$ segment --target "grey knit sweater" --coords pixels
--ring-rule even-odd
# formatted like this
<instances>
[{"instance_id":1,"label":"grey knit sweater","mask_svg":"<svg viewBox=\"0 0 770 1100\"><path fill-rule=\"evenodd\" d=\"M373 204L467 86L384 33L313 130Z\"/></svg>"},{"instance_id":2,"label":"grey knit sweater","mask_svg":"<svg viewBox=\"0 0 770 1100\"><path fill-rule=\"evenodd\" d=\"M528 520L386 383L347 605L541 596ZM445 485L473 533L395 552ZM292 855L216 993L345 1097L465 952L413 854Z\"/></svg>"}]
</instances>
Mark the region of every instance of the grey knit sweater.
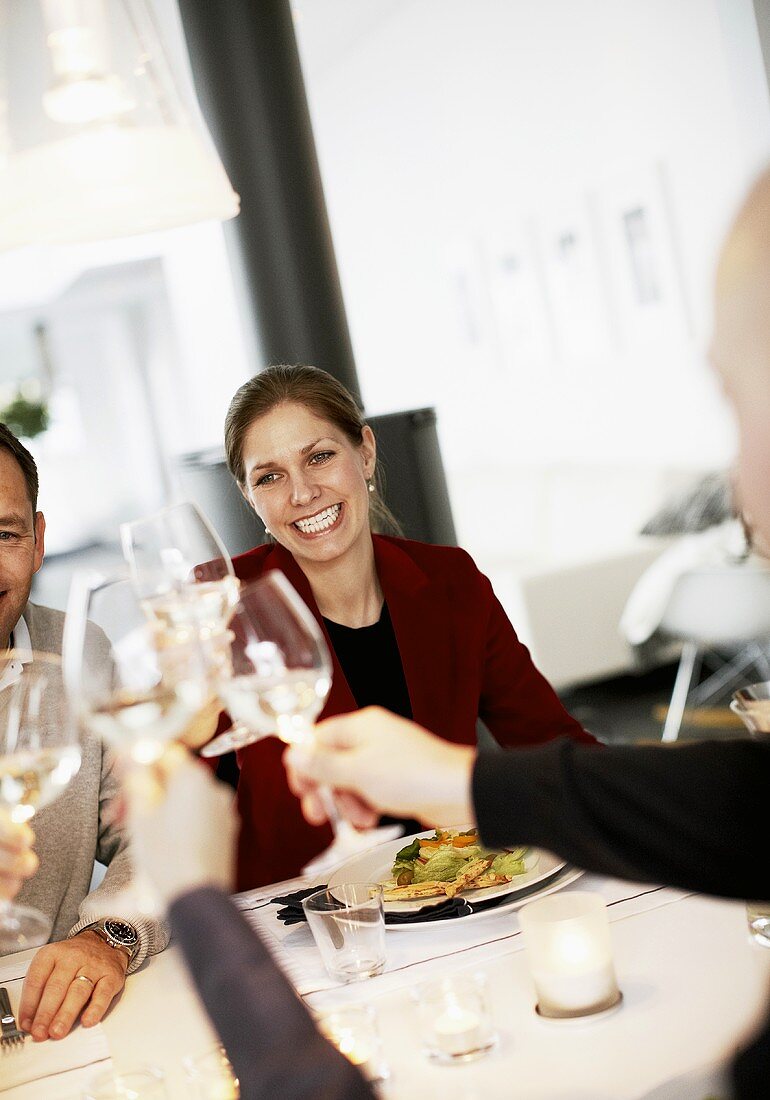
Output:
<instances>
[{"instance_id":1,"label":"grey knit sweater","mask_svg":"<svg viewBox=\"0 0 770 1100\"><path fill-rule=\"evenodd\" d=\"M59 940L75 933L101 917L125 917L137 928L140 938L140 948L128 971L133 971L150 955L161 951L168 944L168 930L162 922L120 911L120 896L131 881L132 871L127 839L122 829L110 820L111 802L119 792L113 759L99 740L81 730L82 763L79 772L58 799L37 813L31 823L36 835L35 849L40 861L39 871L22 888L16 900L42 910L53 922L52 940ZM29 631L32 650L61 654L64 614L29 602L23 617ZM88 893L95 860L108 866L103 881L92 893Z\"/></svg>"}]
</instances>

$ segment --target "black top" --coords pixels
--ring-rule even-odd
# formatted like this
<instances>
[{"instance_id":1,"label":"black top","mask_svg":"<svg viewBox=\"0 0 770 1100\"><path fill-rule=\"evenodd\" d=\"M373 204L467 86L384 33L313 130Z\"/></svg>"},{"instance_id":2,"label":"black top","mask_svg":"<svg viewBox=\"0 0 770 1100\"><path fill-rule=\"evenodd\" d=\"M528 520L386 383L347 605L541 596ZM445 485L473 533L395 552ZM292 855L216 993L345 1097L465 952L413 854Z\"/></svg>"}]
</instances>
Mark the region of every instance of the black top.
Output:
<instances>
[{"instance_id":1,"label":"black top","mask_svg":"<svg viewBox=\"0 0 770 1100\"><path fill-rule=\"evenodd\" d=\"M285 1100L373 1100L374 1093L358 1071L317 1032L310 1015L256 933L222 891L205 886L175 900L169 912L174 938L180 944L203 1005L222 1041L239 1081L241 1100L264 1100L269 1097Z\"/></svg>"},{"instance_id":2,"label":"black top","mask_svg":"<svg viewBox=\"0 0 770 1100\"><path fill-rule=\"evenodd\" d=\"M324 622L334 649L358 708L377 705L410 720L413 714L397 641L387 605L384 602L379 621L367 627L351 628L324 618ZM380 825L400 824L406 836L422 831L423 826L415 819L404 819L383 815L380 819Z\"/></svg>"},{"instance_id":3,"label":"black top","mask_svg":"<svg viewBox=\"0 0 770 1100\"><path fill-rule=\"evenodd\" d=\"M651 881L739 899L770 898L770 864L767 857L766 832L770 785L770 741L709 742L672 746L590 748L562 740L514 753L479 753L473 774L473 800L480 833L490 848L524 843L546 848L587 870L637 881ZM733 1063L734 1096L740 1100L766 1095L770 1071L770 1026Z\"/></svg>"},{"instance_id":4,"label":"black top","mask_svg":"<svg viewBox=\"0 0 770 1100\"><path fill-rule=\"evenodd\" d=\"M387 606L384 602L379 621L371 626L351 628L324 618L324 623L349 686L359 708L376 705L408 719L412 719L412 710L399 649Z\"/></svg>"}]
</instances>

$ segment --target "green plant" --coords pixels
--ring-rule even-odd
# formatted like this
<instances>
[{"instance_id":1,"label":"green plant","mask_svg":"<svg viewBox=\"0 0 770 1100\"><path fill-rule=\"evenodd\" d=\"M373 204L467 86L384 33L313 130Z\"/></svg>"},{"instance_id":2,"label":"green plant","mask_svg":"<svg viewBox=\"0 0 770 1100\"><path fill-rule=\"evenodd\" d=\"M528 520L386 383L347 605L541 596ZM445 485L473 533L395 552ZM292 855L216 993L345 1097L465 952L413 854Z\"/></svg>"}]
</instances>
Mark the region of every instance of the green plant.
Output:
<instances>
[{"instance_id":1,"label":"green plant","mask_svg":"<svg viewBox=\"0 0 770 1100\"><path fill-rule=\"evenodd\" d=\"M25 438L33 438L45 432L49 425L50 419L48 405L43 400L30 400L18 392L12 401L0 410L0 421L6 424L15 435Z\"/></svg>"}]
</instances>

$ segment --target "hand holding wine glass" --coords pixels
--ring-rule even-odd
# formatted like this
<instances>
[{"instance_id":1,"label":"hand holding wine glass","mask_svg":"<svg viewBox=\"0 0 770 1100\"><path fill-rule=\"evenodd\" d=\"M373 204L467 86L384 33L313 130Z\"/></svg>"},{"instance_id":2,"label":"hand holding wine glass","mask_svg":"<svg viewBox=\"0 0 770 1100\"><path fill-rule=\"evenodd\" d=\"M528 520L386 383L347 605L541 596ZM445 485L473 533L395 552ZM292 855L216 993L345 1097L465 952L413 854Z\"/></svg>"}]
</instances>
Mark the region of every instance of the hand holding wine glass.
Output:
<instances>
[{"instance_id":1,"label":"hand holding wine glass","mask_svg":"<svg viewBox=\"0 0 770 1100\"><path fill-rule=\"evenodd\" d=\"M243 590L230 622L229 660L220 665L219 692L231 717L252 732L252 742L274 733L289 746L311 746L314 742L314 722L322 710L331 687L332 663L321 629L310 611L282 573L271 571ZM332 792L321 786L317 792L335 834L333 845L306 868L309 873L319 873L363 849L400 835L400 826L357 832L338 812ZM230 746L227 732L206 747L206 752L226 751Z\"/></svg>"}]
</instances>

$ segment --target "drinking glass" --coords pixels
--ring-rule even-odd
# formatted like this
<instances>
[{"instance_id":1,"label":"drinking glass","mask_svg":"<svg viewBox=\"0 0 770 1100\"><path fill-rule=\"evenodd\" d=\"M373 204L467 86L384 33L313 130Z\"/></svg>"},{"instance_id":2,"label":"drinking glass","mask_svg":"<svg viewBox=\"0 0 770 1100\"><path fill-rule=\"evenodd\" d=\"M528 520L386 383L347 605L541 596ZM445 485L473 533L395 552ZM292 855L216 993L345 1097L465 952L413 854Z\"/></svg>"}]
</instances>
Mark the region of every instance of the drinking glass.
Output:
<instances>
[{"instance_id":1,"label":"drinking glass","mask_svg":"<svg viewBox=\"0 0 770 1100\"><path fill-rule=\"evenodd\" d=\"M283 574L275 569L241 591L229 628L229 659L217 661L220 695L233 721L251 731L250 742L273 734L291 745L313 745L313 724L324 705L331 685L332 663L323 635L315 618ZM303 869L309 874L322 873L358 852L400 835L400 825L358 832L339 814L331 790L318 789L335 836L332 846ZM205 746L205 755L213 755L233 748L230 730Z\"/></svg>"},{"instance_id":2,"label":"drinking glass","mask_svg":"<svg viewBox=\"0 0 770 1100\"><path fill-rule=\"evenodd\" d=\"M310 928L326 969L332 978L345 983L360 980L382 973L386 962L384 913L381 884L357 883L324 888L310 895L302 904Z\"/></svg>"},{"instance_id":3,"label":"drinking glass","mask_svg":"<svg viewBox=\"0 0 770 1100\"><path fill-rule=\"evenodd\" d=\"M72 579L63 640L63 664L66 688L75 716L83 727L138 764L149 764L160 758L168 741L183 740L201 717L218 707L208 651L196 634L167 634L158 623L148 618L130 580L125 576L108 576L92 572L77 572Z\"/></svg>"},{"instance_id":4,"label":"drinking glass","mask_svg":"<svg viewBox=\"0 0 770 1100\"><path fill-rule=\"evenodd\" d=\"M76 732L69 718L63 686L60 659L55 655L11 649L5 656L0 673L0 804L16 823L27 822L41 808L56 800L80 768L81 752ZM9 902L0 902L0 956L47 942L51 929L51 921L39 910Z\"/></svg>"}]
</instances>

